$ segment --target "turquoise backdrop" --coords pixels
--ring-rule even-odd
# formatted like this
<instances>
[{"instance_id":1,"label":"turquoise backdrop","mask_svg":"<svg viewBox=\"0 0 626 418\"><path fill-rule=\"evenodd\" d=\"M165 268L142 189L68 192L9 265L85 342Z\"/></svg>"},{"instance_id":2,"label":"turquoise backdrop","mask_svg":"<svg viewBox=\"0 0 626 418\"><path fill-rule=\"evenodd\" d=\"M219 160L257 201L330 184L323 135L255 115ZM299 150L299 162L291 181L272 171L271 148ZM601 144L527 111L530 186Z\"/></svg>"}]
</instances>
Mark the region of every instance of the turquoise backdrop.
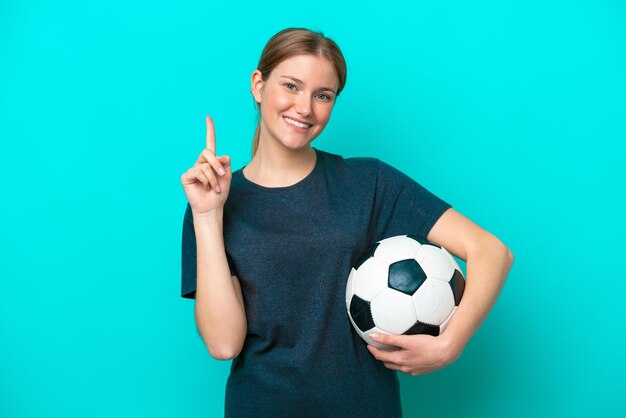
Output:
<instances>
[{"instance_id":1,"label":"turquoise backdrop","mask_svg":"<svg viewBox=\"0 0 626 418\"><path fill-rule=\"evenodd\" d=\"M205 142L205 114L215 120L218 154L230 154L235 170L249 162L256 113L249 90L251 76L266 40L284 27L299 26L322 31L340 45L348 63L348 80L326 129L312 145L345 156L375 156L401 169L510 246L517 259L494 309L456 362L442 370L416 377L399 373L405 417L624 417L625 331L622 255L625 227L622 213L626 126L626 4L622 1L551 1L345 2L215 2L1 0L0 5L0 213L0 416L8 418L55 417L222 417L225 384L231 362L211 359L195 328L192 301L180 298L180 247L182 222L186 201L179 177L194 163Z\"/></svg>"}]
</instances>

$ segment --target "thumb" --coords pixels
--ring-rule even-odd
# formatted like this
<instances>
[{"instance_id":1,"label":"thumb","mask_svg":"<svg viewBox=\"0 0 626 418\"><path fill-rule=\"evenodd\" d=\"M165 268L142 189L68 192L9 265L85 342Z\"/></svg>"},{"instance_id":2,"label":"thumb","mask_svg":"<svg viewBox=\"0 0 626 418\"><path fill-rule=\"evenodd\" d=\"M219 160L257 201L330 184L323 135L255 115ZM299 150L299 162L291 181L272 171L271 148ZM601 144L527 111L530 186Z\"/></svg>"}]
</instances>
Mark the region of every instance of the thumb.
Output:
<instances>
[{"instance_id":1,"label":"thumb","mask_svg":"<svg viewBox=\"0 0 626 418\"><path fill-rule=\"evenodd\" d=\"M406 336L402 335L398 335L385 333L373 333L368 335L371 339L375 341L383 344L395 346L403 348L405 347L404 340Z\"/></svg>"}]
</instances>

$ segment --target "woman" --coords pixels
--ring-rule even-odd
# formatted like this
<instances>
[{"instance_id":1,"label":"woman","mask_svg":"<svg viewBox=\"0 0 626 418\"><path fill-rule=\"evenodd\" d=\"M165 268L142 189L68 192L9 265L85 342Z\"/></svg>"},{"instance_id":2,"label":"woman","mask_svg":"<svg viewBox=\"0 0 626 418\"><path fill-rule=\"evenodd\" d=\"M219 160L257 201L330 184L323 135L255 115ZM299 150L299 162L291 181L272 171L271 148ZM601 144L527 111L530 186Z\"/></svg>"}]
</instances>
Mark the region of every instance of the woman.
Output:
<instances>
[{"instance_id":1,"label":"woman","mask_svg":"<svg viewBox=\"0 0 626 418\"><path fill-rule=\"evenodd\" d=\"M225 412L226 417L393 417L402 415L396 370L412 375L429 373L455 361L494 303L514 259L510 251L497 237L485 231L409 177L375 157L345 158L310 146L328 123L334 104L346 81L346 64L337 45L323 34L300 28L288 28L274 35L265 46L257 69L251 75L251 92L261 114L254 139L252 161L233 173L228 155L216 156L214 126L208 116L206 146L192 168L182 175L181 181L189 202L184 218L182 268L182 297L195 298L196 325L213 358L233 360L226 387ZM345 284L351 265L369 245L384 238L403 234L421 235L466 261L466 289L462 300L443 335L379 336L379 342L400 347L396 352L383 351L364 343L352 328L345 310Z\"/></svg>"}]
</instances>

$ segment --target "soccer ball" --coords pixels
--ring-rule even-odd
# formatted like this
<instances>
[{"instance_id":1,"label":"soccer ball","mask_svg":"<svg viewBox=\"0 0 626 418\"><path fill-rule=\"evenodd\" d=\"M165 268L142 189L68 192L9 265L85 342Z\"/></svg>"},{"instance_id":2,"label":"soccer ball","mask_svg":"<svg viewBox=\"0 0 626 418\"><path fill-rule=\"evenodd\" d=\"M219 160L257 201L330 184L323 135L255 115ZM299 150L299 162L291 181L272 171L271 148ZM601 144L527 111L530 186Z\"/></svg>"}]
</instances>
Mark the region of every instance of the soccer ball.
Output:
<instances>
[{"instance_id":1,"label":"soccer ball","mask_svg":"<svg viewBox=\"0 0 626 418\"><path fill-rule=\"evenodd\" d=\"M428 334L434 336L440 335L445 329L461 300L465 285L465 280L461 270L451 254L443 248L432 243L423 238L412 235L398 235L379 241L368 248L352 267L348 277L346 289L346 306L349 318L356 331L367 343L389 352L397 348L372 340L367 336L371 333L388 333L398 335Z\"/></svg>"}]
</instances>

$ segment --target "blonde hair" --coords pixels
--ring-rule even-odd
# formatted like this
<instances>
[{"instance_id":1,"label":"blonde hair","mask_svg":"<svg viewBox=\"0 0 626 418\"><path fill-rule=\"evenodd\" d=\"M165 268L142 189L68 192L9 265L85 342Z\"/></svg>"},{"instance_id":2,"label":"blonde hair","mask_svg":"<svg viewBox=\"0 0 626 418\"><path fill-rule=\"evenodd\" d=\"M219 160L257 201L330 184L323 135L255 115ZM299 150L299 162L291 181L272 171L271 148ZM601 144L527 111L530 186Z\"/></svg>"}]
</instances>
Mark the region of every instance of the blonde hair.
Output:
<instances>
[{"instance_id":1,"label":"blonde hair","mask_svg":"<svg viewBox=\"0 0 626 418\"><path fill-rule=\"evenodd\" d=\"M321 31L314 31L303 28L286 28L272 36L263 49L257 68L261 72L263 82L268 79L273 69L283 61L293 56L304 54L316 55L327 59L334 65L339 81L339 86L336 94L336 98L345 86L347 75L347 68L345 60L339 47L332 39L325 37ZM257 116L257 124L253 138L252 151L253 158L258 148L260 133L260 120L261 116L260 105L253 99L258 111Z\"/></svg>"}]
</instances>

